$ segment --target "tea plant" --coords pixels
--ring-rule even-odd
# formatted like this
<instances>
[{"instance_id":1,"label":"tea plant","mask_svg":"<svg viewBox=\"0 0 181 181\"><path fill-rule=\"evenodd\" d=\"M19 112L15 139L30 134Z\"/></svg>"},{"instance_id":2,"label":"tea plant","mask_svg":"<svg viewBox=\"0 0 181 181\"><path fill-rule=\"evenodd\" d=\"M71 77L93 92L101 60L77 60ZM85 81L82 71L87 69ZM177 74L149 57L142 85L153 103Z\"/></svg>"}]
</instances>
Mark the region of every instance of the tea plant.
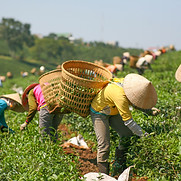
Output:
<instances>
[{"instance_id":1,"label":"tea plant","mask_svg":"<svg viewBox=\"0 0 181 181\"><path fill-rule=\"evenodd\" d=\"M27 130L23 132L20 132L19 127L20 123L22 123L25 118L25 114L18 115L9 111L6 115L6 117L9 121L11 118L11 122L7 123L11 126L11 128L17 132L13 135L5 134L0 134L1 138L0 163L0 180L68 180L79 180L79 173L77 169L78 161L78 157L74 157L65 154L60 146L61 140L59 140L56 144L51 142L48 138L42 141L39 133L38 126L38 118L36 115L34 122L30 124Z\"/></svg>"},{"instance_id":2,"label":"tea plant","mask_svg":"<svg viewBox=\"0 0 181 181\"><path fill-rule=\"evenodd\" d=\"M153 117L134 109L132 111L133 119L146 131L151 134L148 137L140 138L133 136L128 140L122 140L125 141L129 141L129 149L127 153L127 157L126 166L135 165L134 171L138 177L146 176L151 181L168 181L172 180L177 181L181 180L181 112L180 107L181 91L181 84L174 79L175 72L181 62L181 52L169 52L157 58L152 66L153 72L146 70L144 76L152 82L156 90L158 97L156 107L161 110L160 114ZM22 132L19 130L19 126L25 121L27 113L17 113L10 111L6 111L5 115L8 124L16 133L12 135L0 133L0 180L68 180L80 180L77 168L78 162L78 157L64 154L60 146L64 142L61 133L59 133L59 141L55 144L48 140L48 139L43 142L41 141L38 127L38 113L35 117L26 130ZM67 124L71 130L81 134L86 141L91 141L95 143L92 147L96 151L96 138L90 117L85 119L73 113L71 113L64 116L62 124ZM15 92L10 88L15 84L24 88L33 83L38 82L38 76L30 76L26 78L17 78L7 80L0 89L0 95ZM112 165L114 158L115 147L119 144L119 136L111 129L111 148L110 152L111 172L112 172ZM119 72L117 76L123 77L129 73L137 73L135 69L131 69L127 65L124 72Z\"/></svg>"},{"instance_id":3,"label":"tea plant","mask_svg":"<svg viewBox=\"0 0 181 181\"><path fill-rule=\"evenodd\" d=\"M181 155L179 150L180 148L180 139L181 135L180 132L181 124L180 109L177 108L180 106L181 91L181 84L175 80L175 72L181 62L181 58L177 57L180 52L175 53L169 53L164 55L157 60L153 66L154 72L146 71L144 76L150 80L151 80L157 92L158 96L158 100L156 106L158 108L161 110L160 114L154 117L143 114L139 111L133 110L133 117L142 128L147 132L151 133L149 137L139 139L134 137L130 140L131 144L127 156L127 166L135 165L135 171L137 175L142 176L146 176L150 179L147 180L175 180L181 180ZM176 56L178 59L175 59Z\"/></svg>"}]
</instances>

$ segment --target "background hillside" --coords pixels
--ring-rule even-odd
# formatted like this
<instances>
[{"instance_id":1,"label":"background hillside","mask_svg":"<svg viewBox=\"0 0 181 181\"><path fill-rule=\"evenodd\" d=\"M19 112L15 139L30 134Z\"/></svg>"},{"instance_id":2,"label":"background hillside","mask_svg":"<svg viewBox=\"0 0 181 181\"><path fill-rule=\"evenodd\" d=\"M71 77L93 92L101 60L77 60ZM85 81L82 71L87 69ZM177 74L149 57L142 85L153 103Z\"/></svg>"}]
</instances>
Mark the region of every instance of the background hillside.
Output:
<instances>
[{"instance_id":1,"label":"background hillside","mask_svg":"<svg viewBox=\"0 0 181 181\"><path fill-rule=\"evenodd\" d=\"M80 38L73 41L69 37L52 33L46 36L42 37L35 35L31 34L31 24L24 24L17 20L10 18L2 18L0 25L0 75L5 75L7 71L11 71L15 75L20 74L20 71L30 71L34 67L39 69L39 66L44 65L47 71L50 70L55 69L57 65L61 64L65 61L70 60L83 60L93 62L101 59L105 62L112 63L113 56L118 56L122 57L123 52L129 51L131 55L139 55L144 50L131 48L126 49L115 44L114 45L106 44L102 42L83 42ZM16 65L16 69L14 69L12 65Z\"/></svg>"}]
</instances>

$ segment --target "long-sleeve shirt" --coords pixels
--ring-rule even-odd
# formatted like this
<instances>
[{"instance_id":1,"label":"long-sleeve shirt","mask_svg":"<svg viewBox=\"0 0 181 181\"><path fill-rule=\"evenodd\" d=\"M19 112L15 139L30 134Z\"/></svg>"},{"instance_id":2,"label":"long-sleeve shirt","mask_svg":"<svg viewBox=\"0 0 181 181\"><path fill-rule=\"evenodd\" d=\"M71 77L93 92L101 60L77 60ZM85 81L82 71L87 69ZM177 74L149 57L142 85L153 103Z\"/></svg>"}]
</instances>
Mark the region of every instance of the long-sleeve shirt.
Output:
<instances>
[{"instance_id":1,"label":"long-sleeve shirt","mask_svg":"<svg viewBox=\"0 0 181 181\"><path fill-rule=\"evenodd\" d=\"M7 108L8 106L6 102L7 101L5 101L1 99L0 100L0 127L3 126L8 127L6 121L5 122L4 112Z\"/></svg>"},{"instance_id":2,"label":"long-sleeve shirt","mask_svg":"<svg viewBox=\"0 0 181 181\"><path fill-rule=\"evenodd\" d=\"M29 109L26 121L28 123L33 119L38 109L38 111L39 111L41 107L41 106L45 105L45 101L41 90L40 84L38 84L38 85L34 87L34 88L29 91L28 97L28 101Z\"/></svg>"},{"instance_id":3,"label":"long-sleeve shirt","mask_svg":"<svg viewBox=\"0 0 181 181\"><path fill-rule=\"evenodd\" d=\"M130 102L129 101L127 98L123 89L123 87L119 86L114 83L111 83L109 84L99 92L93 100L91 104L91 107L97 112L108 115L113 115L120 114L124 122L125 121L130 120L132 117L131 113L129 109ZM121 81L124 79L120 79Z\"/></svg>"}]
</instances>

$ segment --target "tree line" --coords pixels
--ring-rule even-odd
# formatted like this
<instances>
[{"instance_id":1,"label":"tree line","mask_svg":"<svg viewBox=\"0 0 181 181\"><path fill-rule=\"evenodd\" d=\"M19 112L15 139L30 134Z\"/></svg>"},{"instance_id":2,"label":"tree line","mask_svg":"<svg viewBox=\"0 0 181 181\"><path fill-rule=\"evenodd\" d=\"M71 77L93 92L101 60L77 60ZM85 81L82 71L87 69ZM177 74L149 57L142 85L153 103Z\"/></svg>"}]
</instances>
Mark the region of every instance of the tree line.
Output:
<instances>
[{"instance_id":1,"label":"tree line","mask_svg":"<svg viewBox=\"0 0 181 181\"><path fill-rule=\"evenodd\" d=\"M51 33L48 35L41 38L31 33L31 25L27 23L23 23L19 21L12 18L2 18L0 25L0 55L9 56L20 61L24 61L29 59L33 59L40 60L46 63L60 64L67 60L84 60L93 62L95 60L99 60L101 59L108 63L112 63L112 58L115 56L122 56L123 52L128 51L133 55L139 55L143 51L142 49L126 48L110 45L103 42L96 42L98 41L90 42L85 42L81 39L77 39L72 42L66 37L59 36L55 33Z\"/></svg>"}]
</instances>

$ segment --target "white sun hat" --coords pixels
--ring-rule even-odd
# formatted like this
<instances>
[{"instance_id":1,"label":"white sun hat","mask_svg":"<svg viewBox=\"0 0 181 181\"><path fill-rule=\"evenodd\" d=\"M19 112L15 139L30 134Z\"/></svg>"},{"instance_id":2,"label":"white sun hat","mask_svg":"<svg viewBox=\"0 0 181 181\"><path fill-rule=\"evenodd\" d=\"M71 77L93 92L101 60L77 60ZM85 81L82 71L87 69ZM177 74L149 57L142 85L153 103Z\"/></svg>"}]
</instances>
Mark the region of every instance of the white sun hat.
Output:
<instances>
[{"instance_id":1,"label":"white sun hat","mask_svg":"<svg viewBox=\"0 0 181 181\"><path fill-rule=\"evenodd\" d=\"M44 71L45 69L45 67L44 66L40 66L40 71Z\"/></svg>"},{"instance_id":2,"label":"white sun hat","mask_svg":"<svg viewBox=\"0 0 181 181\"><path fill-rule=\"evenodd\" d=\"M145 59L146 58L142 57L141 58L140 57L136 63L136 67L138 68L142 68L141 67L145 61Z\"/></svg>"},{"instance_id":3,"label":"white sun hat","mask_svg":"<svg viewBox=\"0 0 181 181\"><path fill-rule=\"evenodd\" d=\"M116 68L120 71L124 70L123 69L123 65L121 64L115 64Z\"/></svg>"},{"instance_id":4,"label":"white sun hat","mask_svg":"<svg viewBox=\"0 0 181 181\"><path fill-rule=\"evenodd\" d=\"M158 49L155 53L156 56L160 56L161 55L161 51L159 50Z\"/></svg>"},{"instance_id":5,"label":"white sun hat","mask_svg":"<svg viewBox=\"0 0 181 181\"><path fill-rule=\"evenodd\" d=\"M124 52L123 55L124 56L129 58L130 57L130 53L128 52Z\"/></svg>"},{"instance_id":6,"label":"white sun hat","mask_svg":"<svg viewBox=\"0 0 181 181\"><path fill-rule=\"evenodd\" d=\"M145 59L148 63L152 63L153 61L153 56L151 55L145 55L144 59L145 57Z\"/></svg>"},{"instance_id":7,"label":"white sun hat","mask_svg":"<svg viewBox=\"0 0 181 181\"><path fill-rule=\"evenodd\" d=\"M124 78L123 87L126 96L132 104L139 108L145 109L149 109L155 106L157 101L157 94L155 89L151 82L149 80L142 76L137 74L132 73L130 74L129 74Z\"/></svg>"},{"instance_id":8,"label":"white sun hat","mask_svg":"<svg viewBox=\"0 0 181 181\"><path fill-rule=\"evenodd\" d=\"M177 69L175 73L175 77L177 81L181 82L181 63L180 65Z\"/></svg>"}]
</instances>

